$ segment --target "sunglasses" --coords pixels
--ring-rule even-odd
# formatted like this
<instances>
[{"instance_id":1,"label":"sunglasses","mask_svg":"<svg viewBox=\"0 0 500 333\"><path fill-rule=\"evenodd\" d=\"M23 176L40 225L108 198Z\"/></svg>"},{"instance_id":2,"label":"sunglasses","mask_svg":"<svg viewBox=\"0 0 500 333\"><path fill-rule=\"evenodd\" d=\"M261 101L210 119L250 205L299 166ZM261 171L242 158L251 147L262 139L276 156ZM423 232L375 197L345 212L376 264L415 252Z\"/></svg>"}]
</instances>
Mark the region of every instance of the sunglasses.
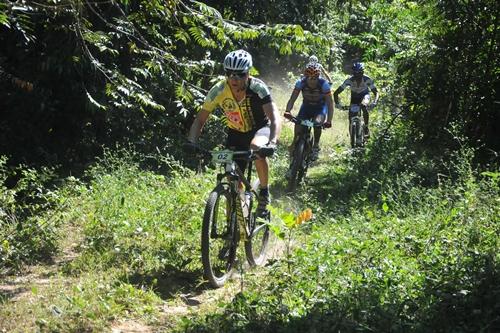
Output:
<instances>
[{"instance_id":1,"label":"sunglasses","mask_svg":"<svg viewBox=\"0 0 500 333\"><path fill-rule=\"evenodd\" d=\"M225 74L228 78L232 78L241 79L245 78L247 74L246 72L240 72L230 71L226 71Z\"/></svg>"}]
</instances>

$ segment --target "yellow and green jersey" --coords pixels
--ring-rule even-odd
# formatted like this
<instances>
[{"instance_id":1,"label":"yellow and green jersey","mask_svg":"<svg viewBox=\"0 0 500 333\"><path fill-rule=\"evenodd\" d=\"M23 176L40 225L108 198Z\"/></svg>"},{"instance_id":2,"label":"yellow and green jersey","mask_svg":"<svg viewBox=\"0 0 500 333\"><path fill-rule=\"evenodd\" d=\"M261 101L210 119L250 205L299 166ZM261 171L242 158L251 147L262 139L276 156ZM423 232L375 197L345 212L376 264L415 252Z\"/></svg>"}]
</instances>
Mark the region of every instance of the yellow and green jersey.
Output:
<instances>
[{"instance_id":1,"label":"yellow and green jersey","mask_svg":"<svg viewBox=\"0 0 500 333\"><path fill-rule=\"evenodd\" d=\"M240 132L248 132L252 130L267 125L269 121L263 110L263 105L271 102L271 98L269 89L264 82L256 78L250 77L247 87L245 97L241 102L236 101L226 80L220 81L211 88L206 97L202 109L212 112L217 108L221 108L226 118L228 127Z\"/></svg>"}]
</instances>

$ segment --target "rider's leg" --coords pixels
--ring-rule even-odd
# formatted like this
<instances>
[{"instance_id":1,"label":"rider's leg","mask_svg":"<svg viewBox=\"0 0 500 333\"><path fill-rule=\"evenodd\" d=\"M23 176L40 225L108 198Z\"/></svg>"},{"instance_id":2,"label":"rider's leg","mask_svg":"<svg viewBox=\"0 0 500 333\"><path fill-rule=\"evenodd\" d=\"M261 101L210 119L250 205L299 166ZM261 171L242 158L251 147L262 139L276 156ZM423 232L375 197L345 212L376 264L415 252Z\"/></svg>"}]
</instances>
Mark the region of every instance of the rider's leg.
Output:
<instances>
[{"instance_id":1,"label":"rider's leg","mask_svg":"<svg viewBox=\"0 0 500 333\"><path fill-rule=\"evenodd\" d=\"M363 112L363 116L365 125L365 134L369 135L369 131L368 127L369 123L369 112L367 108L365 107Z\"/></svg>"},{"instance_id":2,"label":"rider's leg","mask_svg":"<svg viewBox=\"0 0 500 333\"><path fill-rule=\"evenodd\" d=\"M255 161L255 165L258 176L260 182L259 189L259 199L257 209L257 215L261 215L267 212L267 207L270 202L270 198L268 185L269 179L269 166L268 159L264 157L259 157ZM257 131L254 137L251 142L250 148L255 150L264 145L268 143L270 134L270 130L268 126L265 126Z\"/></svg>"},{"instance_id":3,"label":"rider's leg","mask_svg":"<svg viewBox=\"0 0 500 333\"><path fill-rule=\"evenodd\" d=\"M320 127L314 127L314 147L319 148L319 144L322 132L322 128ZM314 117L314 122L318 124L322 124L325 122L326 118L326 114L322 113L319 114Z\"/></svg>"},{"instance_id":4,"label":"rider's leg","mask_svg":"<svg viewBox=\"0 0 500 333\"><path fill-rule=\"evenodd\" d=\"M362 110L364 123L365 127L364 128L365 136L369 136L369 127L368 129L369 121L369 117L368 108L370 101L370 95L368 94L364 96L362 103Z\"/></svg>"},{"instance_id":5,"label":"rider's leg","mask_svg":"<svg viewBox=\"0 0 500 333\"><path fill-rule=\"evenodd\" d=\"M322 132L322 128L320 127L314 127L313 131L314 133L314 143L313 143L311 159L314 161L318 159L320 149L319 144ZM327 109L326 108L326 104L319 109L316 109L313 118L314 122L318 124L322 124L325 122Z\"/></svg>"}]
</instances>

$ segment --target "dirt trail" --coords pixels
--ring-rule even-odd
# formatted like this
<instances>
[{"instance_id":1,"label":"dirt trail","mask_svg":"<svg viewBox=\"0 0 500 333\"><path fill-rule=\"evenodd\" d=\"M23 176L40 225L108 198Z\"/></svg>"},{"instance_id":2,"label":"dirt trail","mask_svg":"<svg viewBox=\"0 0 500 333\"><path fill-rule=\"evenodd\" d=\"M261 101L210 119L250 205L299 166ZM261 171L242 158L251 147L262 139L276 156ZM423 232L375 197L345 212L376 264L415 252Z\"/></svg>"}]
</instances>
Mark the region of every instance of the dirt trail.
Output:
<instances>
[{"instance_id":1,"label":"dirt trail","mask_svg":"<svg viewBox=\"0 0 500 333\"><path fill-rule=\"evenodd\" d=\"M227 285L218 289L206 289L179 294L169 298L167 297L159 307L160 315L156 324L152 326L140 320L118 319L111 324L111 332L116 333L155 332L168 332L183 316L212 311L217 311L218 304L222 301L229 301L245 287L245 275L250 269L247 265L240 266ZM76 248L78 242L74 239L62 241L65 248L59 256L49 263L26 267L20 274L0 278L0 300L13 307L20 303L34 303L37 299L46 297L44 291L61 285L70 286L78 283L78 277L70 277L60 273L64 265L77 257ZM285 250L283 242L272 237L269 244L268 252L268 260L276 259L282 256ZM5 325L0 325L0 332L9 332L19 318L7 318ZM36 327L36 315L28 320L27 327ZM252 274L265 274L265 268L252 269ZM244 252L242 247L239 255L244 257ZM182 284L182 278L175 282ZM74 236L77 230L72 230Z\"/></svg>"},{"instance_id":2,"label":"dirt trail","mask_svg":"<svg viewBox=\"0 0 500 333\"><path fill-rule=\"evenodd\" d=\"M113 324L111 329L113 333L126 333L168 331L182 316L193 315L210 311L217 311L218 304L222 301L229 301L239 292L245 287L244 276L250 268L245 264L236 271L230 281L224 287L217 289L205 289L200 292L196 292L180 294L173 298L165 301L160 308L159 326L149 326L139 321L131 320L118 321ZM273 236L270 241L267 253L268 262L282 257L285 252L286 247L284 243ZM257 268L251 273L265 274L265 268Z\"/></svg>"}]
</instances>

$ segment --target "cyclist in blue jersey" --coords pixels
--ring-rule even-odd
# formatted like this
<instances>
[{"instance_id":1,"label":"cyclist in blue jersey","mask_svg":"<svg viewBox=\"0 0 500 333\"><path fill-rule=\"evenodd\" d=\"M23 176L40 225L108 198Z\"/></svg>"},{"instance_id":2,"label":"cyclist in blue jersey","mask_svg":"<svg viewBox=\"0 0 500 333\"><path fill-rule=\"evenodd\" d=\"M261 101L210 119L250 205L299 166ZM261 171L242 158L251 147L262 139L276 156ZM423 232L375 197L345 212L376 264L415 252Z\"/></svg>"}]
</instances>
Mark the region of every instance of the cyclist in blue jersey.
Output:
<instances>
[{"instance_id":1,"label":"cyclist in blue jersey","mask_svg":"<svg viewBox=\"0 0 500 333\"><path fill-rule=\"evenodd\" d=\"M216 83L210 90L207 95L200 111L197 115L190 129L188 141L195 144L209 116L217 107L223 110L228 130L228 134L225 147L236 150L261 149L274 152L281 128L281 121L277 107L271 97L269 88L263 81L249 75L249 71L253 64L251 55L242 49L228 53L224 60L224 66L226 78ZM261 157L254 162L260 182L259 201L256 214L261 215L267 214L270 201L268 185L268 176L269 166L267 158ZM247 161L237 160L240 169L244 172Z\"/></svg>"},{"instance_id":2,"label":"cyclist in blue jersey","mask_svg":"<svg viewBox=\"0 0 500 333\"><path fill-rule=\"evenodd\" d=\"M339 95L345 88L350 87L351 91L351 104L360 104L363 113L363 117L365 125L365 136L369 138L369 131L368 127L369 121L369 117L368 110L374 108L377 104L379 97L378 89L376 88L372 79L364 74L364 64L360 62L355 62L352 67L353 72L353 76L345 80L341 86L336 89L333 95L336 107L341 108L339 101ZM374 100L370 105L370 91L375 94ZM351 122L351 113L349 113L349 122Z\"/></svg>"},{"instance_id":3,"label":"cyclist in blue jersey","mask_svg":"<svg viewBox=\"0 0 500 333\"><path fill-rule=\"evenodd\" d=\"M312 119L319 124L323 124L323 128L330 128L333 115L333 102L329 83L324 79L320 77L320 70L317 63L309 63L304 72L304 77L297 81L286 107L284 117L288 119L292 117L291 111L296 100L302 91L303 102L300 108L297 118L302 119ZM314 144L312 154L312 160L318 159L319 149L319 145L322 129L319 127L314 127ZM297 137L303 127L296 123L294 130L294 139L289 152L293 152Z\"/></svg>"}]
</instances>

